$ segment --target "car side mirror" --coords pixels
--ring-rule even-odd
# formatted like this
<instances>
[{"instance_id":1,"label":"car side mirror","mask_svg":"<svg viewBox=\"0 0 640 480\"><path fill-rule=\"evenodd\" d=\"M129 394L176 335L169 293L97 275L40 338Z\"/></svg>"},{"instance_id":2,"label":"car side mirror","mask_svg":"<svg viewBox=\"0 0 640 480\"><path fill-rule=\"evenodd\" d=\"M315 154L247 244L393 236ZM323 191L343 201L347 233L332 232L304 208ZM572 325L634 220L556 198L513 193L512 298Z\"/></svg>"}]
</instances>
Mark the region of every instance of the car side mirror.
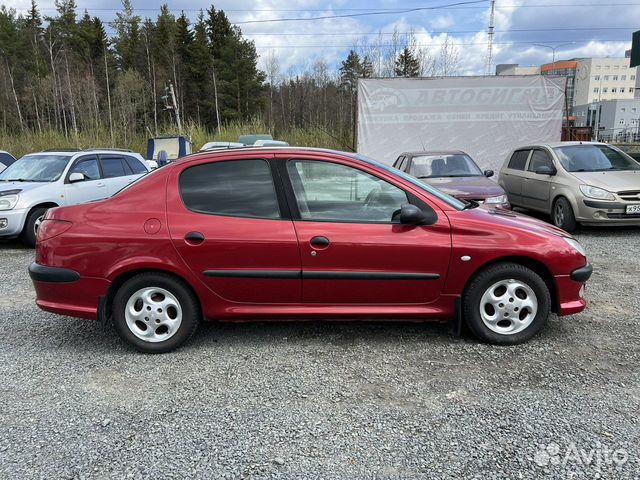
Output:
<instances>
[{"instance_id":1,"label":"car side mirror","mask_svg":"<svg viewBox=\"0 0 640 480\"><path fill-rule=\"evenodd\" d=\"M83 181L87 180L84 174L80 172L74 172L70 174L69 179L69 183L74 183Z\"/></svg>"},{"instance_id":2,"label":"car side mirror","mask_svg":"<svg viewBox=\"0 0 640 480\"><path fill-rule=\"evenodd\" d=\"M433 225L437 220L437 214L432 210L425 211L414 205L410 204L402 204L400 211L400 223L407 225Z\"/></svg>"},{"instance_id":3,"label":"car side mirror","mask_svg":"<svg viewBox=\"0 0 640 480\"><path fill-rule=\"evenodd\" d=\"M551 176L556 174L557 172L556 168L551 166L540 166L542 167L538 167L535 171L536 174L541 175L547 175Z\"/></svg>"},{"instance_id":4,"label":"car side mirror","mask_svg":"<svg viewBox=\"0 0 640 480\"><path fill-rule=\"evenodd\" d=\"M492 170L486 170L482 173L484 173L484 176L488 178L494 176L494 171Z\"/></svg>"}]
</instances>

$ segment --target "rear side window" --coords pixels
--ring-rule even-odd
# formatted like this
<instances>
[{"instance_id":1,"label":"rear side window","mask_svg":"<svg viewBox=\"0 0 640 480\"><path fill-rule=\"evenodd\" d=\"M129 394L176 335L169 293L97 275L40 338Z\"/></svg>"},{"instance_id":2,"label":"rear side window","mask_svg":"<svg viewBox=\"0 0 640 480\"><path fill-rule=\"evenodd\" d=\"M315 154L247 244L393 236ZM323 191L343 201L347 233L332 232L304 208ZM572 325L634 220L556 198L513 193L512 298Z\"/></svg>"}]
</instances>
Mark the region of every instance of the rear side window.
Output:
<instances>
[{"instance_id":1,"label":"rear side window","mask_svg":"<svg viewBox=\"0 0 640 480\"><path fill-rule=\"evenodd\" d=\"M509 162L508 167L509 169L520 170L524 170L525 168L527 159L529 155L529 150L520 150L515 152L514 152Z\"/></svg>"},{"instance_id":2,"label":"rear side window","mask_svg":"<svg viewBox=\"0 0 640 480\"><path fill-rule=\"evenodd\" d=\"M131 174L131 171L127 165L123 161L122 157L111 157L109 158L101 158L100 162L101 164L104 175L104 178L113 178L127 175Z\"/></svg>"},{"instance_id":3,"label":"rear side window","mask_svg":"<svg viewBox=\"0 0 640 480\"><path fill-rule=\"evenodd\" d=\"M11 164L15 162L15 159L10 155L6 153L2 152L0 152L0 164L2 164L6 167L10 166Z\"/></svg>"},{"instance_id":4,"label":"rear side window","mask_svg":"<svg viewBox=\"0 0 640 480\"><path fill-rule=\"evenodd\" d=\"M528 170L534 172L539 168L545 166L549 167L553 167L553 164L547 153L541 150L534 150L530 160Z\"/></svg>"},{"instance_id":5,"label":"rear side window","mask_svg":"<svg viewBox=\"0 0 640 480\"><path fill-rule=\"evenodd\" d=\"M281 218L275 189L269 165L264 159L211 162L187 168L180 176L179 182L180 194L185 205L189 210L200 213L218 215L274 219Z\"/></svg>"},{"instance_id":6,"label":"rear side window","mask_svg":"<svg viewBox=\"0 0 640 480\"><path fill-rule=\"evenodd\" d=\"M124 157L126 162L131 170L132 170L134 174L139 174L148 172L147 171L147 170L143 164L137 159L133 157Z\"/></svg>"}]
</instances>

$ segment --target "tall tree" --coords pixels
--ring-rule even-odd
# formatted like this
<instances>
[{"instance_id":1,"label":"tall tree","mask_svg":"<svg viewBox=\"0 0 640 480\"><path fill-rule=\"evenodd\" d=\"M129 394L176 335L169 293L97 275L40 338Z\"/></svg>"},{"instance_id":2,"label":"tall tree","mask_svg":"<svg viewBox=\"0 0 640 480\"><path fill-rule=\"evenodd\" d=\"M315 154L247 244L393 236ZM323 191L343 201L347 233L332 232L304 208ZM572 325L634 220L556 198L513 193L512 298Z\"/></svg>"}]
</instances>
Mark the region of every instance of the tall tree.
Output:
<instances>
[{"instance_id":1,"label":"tall tree","mask_svg":"<svg viewBox=\"0 0 640 480\"><path fill-rule=\"evenodd\" d=\"M420 75L421 67L420 63L418 59L414 57L411 51L408 47L405 47L397 58L395 66L395 72L396 76L401 77L417 77Z\"/></svg>"}]
</instances>

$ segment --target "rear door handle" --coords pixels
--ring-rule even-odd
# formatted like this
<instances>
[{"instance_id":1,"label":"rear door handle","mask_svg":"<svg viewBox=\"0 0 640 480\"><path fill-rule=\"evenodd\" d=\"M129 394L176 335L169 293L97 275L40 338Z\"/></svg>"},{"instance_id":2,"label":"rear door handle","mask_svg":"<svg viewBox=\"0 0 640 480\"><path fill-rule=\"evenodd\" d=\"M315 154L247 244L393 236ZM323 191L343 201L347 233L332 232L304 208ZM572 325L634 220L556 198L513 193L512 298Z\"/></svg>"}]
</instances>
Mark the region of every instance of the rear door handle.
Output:
<instances>
[{"instance_id":1,"label":"rear door handle","mask_svg":"<svg viewBox=\"0 0 640 480\"><path fill-rule=\"evenodd\" d=\"M323 236L315 236L317 237L313 237L310 241L310 243L312 246L321 248L328 247L330 243L329 239Z\"/></svg>"},{"instance_id":2,"label":"rear door handle","mask_svg":"<svg viewBox=\"0 0 640 480\"><path fill-rule=\"evenodd\" d=\"M194 244L198 244L202 243L205 239L205 237L201 232L193 231L188 233L187 233L184 238L187 242Z\"/></svg>"}]
</instances>

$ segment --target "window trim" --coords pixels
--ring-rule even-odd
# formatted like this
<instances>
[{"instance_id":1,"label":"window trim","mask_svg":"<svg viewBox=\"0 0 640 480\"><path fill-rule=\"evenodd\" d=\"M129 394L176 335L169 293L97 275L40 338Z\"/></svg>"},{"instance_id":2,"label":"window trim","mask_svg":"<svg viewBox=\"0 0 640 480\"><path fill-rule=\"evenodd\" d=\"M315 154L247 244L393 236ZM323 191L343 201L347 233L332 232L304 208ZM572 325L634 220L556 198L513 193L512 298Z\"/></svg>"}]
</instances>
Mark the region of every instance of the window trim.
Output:
<instances>
[{"instance_id":1,"label":"window trim","mask_svg":"<svg viewBox=\"0 0 640 480\"><path fill-rule=\"evenodd\" d=\"M80 156L79 156L70 163L71 165L68 169L65 175L63 184L71 184L69 178L73 170L77 164L84 160L94 157L96 161L100 175L99 179L91 180L84 180L87 181L92 181L105 180L104 173L102 169L102 166L99 160L99 155L92 153Z\"/></svg>"},{"instance_id":2,"label":"window trim","mask_svg":"<svg viewBox=\"0 0 640 480\"><path fill-rule=\"evenodd\" d=\"M528 158L525 172L530 173L536 174L535 171L529 169L530 164L533 157L533 152L538 151L540 151L546 154L548 158L551 162L552 167L557 168L554 161L553 156L550 152L543 148L532 148L530 154Z\"/></svg>"},{"instance_id":3,"label":"window trim","mask_svg":"<svg viewBox=\"0 0 640 480\"><path fill-rule=\"evenodd\" d=\"M205 215L218 217L235 218L276 221L291 220L291 215L289 207L281 192L282 188L282 184L279 177L277 177L275 170L273 163L273 159L261 157L250 157L246 158L230 158L211 161L211 160L187 166L177 173L177 191L183 206L189 212L200 215ZM234 215L196 210L192 209L185 203L180 186L180 180L183 173L190 169L204 165L217 164L231 162L240 162L243 161L261 161L267 164L276 196L276 202L279 212L279 218L242 215Z\"/></svg>"},{"instance_id":4,"label":"window trim","mask_svg":"<svg viewBox=\"0 0 640 480\"><path fill-rule=\"evenodd\" d=\"M134 174L132 173L127 173L126 170L130 168L124 159L123 155L115 154L98 154L98 157L102 173L102 177L104 180L108 180L112 179L125 177ZM120 160L124 171L125 171L124 175L120 175L113 177L105 177L104 169L102 165L102 161L110 159L117 159L116 158Z\"/></svg>"},{"instance_id":5,"label":"window trim","mask_svg":"<svg viewBox=\"0 0 640 480\"><path fill-rule=\"evenodd\" d=\"M507 169L516 172L523 172L523 173L528 171L528 163L534 149L531 147L525 147L514 150L512 154L507 163ZM513 168L510 165L512 159L515 154L523 151L527 151L527 156L524 164L523 169L519 169Z\"/></svg>"},{"instance_id":6,"label":"window trim","mask_svg":"<svg viewBox=\"0 0 640 480\"><path fill-rule=\"evenodd\" d=\"M383 181L402 191L407 197L407 203L417 206L426 211L432 210L438 216L437 211L427 203L418 198L415 194L396 184L380 177L359 167L344 163L335 159L313 158L297 157L282 157L275 160L280 171L279 173L282 178L287 201L291 211L291 217L292 221L322 223L351 224L374 225L402 225L398 222L388 221L378 221L326 219L305 219L301 217L292 183L288 171L287 166L290 162L297 161L302 161L327 163L331 163L354 169Z\"/></svg>"}]
</instances>

